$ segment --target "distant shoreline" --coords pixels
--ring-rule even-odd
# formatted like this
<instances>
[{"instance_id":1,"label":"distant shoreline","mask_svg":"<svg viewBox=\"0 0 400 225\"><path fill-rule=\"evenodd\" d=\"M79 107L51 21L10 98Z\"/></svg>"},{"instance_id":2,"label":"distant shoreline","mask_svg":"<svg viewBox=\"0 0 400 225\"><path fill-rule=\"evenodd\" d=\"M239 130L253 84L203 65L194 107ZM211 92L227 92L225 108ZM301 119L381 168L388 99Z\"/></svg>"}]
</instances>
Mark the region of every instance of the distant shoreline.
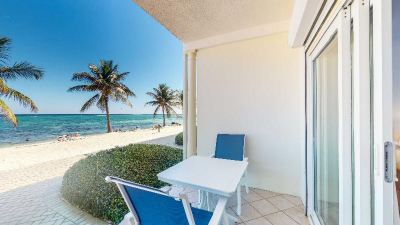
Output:
<instances>
[{"instance_id":1,"label":"distant shoreline","mask_svg":"<svg viewBox=\"0 0 400 225\"><path fill-rule=\"evenodd\" d=\"M92 113L94 114L88 113L26 113L18 114L17 112L16 116L21 115L23 116L26 115L32 116L37 115L102 115L106 116L106 114L98 113ZM149 115L153 116L153 114L149 113L140 114L132 113L133 114L125 113L121 113L112 114L112 113L109 115ZM179 116L177 117L184 115L182 114L176 114L173 116ZM158 116L162 116L162 114L155 114Z\"/></svg>"},{"instance_id":2,"label":"distant shoreline","mask_svg":"<svg viewBox=\"0 0 400 225\"><path fill-rule=\"evenodd\" d=\"M40 140L35 140L17 143L1 143L0 141L0 150L5 148L12 147L19 148L24 147L35 146L43 144L58 143L57 137L52 138ZM101 133L82 134L81 136L85 138L104 134L109 134L105 131ZM127 131L125 132L135 132L135 131L151 129L152 128L138 128L137 130ZM124 133L122 132L111 132L114 133ZM75 140L70 140L73 141ZM67 140L66 143L68 142Z\"/></svg>"},{"instance_id":3,"label":"distant shoreline","mask_svg":"<svg viewBox=\"0 0 400 225\"><path fill-rule=\"evenodd\" d=\"M34 144L51 141L57 141L59 136L76 134L77 132L81 137L86 137L90 135L101 134L106 133L106 114L18 114L19 126L15 128L3 121L0 124L0 149L9 146L29 144ZM163 119L161 115L158 115L154 118L152 114L111 114L111 120L113 131L119 131L124 132L150 128L156 125L161 124ZM181 115L176 115L166 119L166 124L170 125L174 123L182 124L182 119Z\"/></svg>"},{"instance_id":4,"label":"distant shoreline","mask_svg":"<svg viewBox=\"0 0 400 225\"><path fill-rule=\"evenodd\" d=\"M96 134L88 135L81 139L66 141L49 140L45 141L26 143L22 143L0 148L0 172L3 171L27 167L34 165L56 160L65 159L78 156L82 157L85 155L112 148L119 146L123 146L136 143L151 143L162 144L177 147L174 143L174 136L183 130L182 126L167 126L158 131L150 128L127 132L119 132Z\"/></svg>"}]
</instances>

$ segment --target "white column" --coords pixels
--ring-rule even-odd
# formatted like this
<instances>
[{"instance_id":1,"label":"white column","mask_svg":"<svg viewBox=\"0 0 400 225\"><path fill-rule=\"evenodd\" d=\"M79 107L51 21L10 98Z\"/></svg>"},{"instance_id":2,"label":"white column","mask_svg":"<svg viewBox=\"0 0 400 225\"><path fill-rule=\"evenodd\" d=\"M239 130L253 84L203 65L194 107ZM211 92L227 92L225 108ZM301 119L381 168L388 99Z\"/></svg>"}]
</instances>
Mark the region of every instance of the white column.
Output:
<instances>
[{"instance_id":1,"label":"white column","mask_svg":"<svg viewBox=\"0 0 400 225\"><path fill-rule=\"evenodd\" d=\"M187 130L188 125L187 121L188 109L188 103L187 105L188 99L188 58L186 53L183 54L184 58L184 64L183 83L183 107L182 111L183 117L183 159L186 159L187 157L187 136L188 128Z\"/></svg>"},{"instance_id":2,"label":"white column","mask_svg":"<svg viewBox=\"0 0 400 225\"><path fill-rule=\"evenodd\" d=\"M197 154L197 140L196 107L196 78L196 51L189 51L186 53L187 61L187 116L186 120L187 124L186 127L187 131L186 142L187 140L186 147L187 147L186 154L186 158Z\"/></svg>"}]
</instances>

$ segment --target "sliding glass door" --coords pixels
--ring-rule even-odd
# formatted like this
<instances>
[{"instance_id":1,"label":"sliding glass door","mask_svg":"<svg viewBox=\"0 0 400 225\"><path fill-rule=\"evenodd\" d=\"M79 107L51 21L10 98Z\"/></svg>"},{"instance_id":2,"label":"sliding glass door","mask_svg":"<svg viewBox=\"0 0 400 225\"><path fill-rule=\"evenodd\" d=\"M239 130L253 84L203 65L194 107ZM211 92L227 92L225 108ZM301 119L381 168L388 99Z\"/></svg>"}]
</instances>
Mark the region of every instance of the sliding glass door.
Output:
<instances>
[{"instance_id":1,"label":"sliding glass door","mask_svg":"<svg viewBox=\"0 0 400 225\"><path fill-rule=\"evenodd\" d=\"M332 225L339 225L339 174L338 133L339 135L338 116L339 111L338 104L338 39L336 35L314 61L315 97L315 139L316 143L314 153L314 175L315 179L314 190L314 206L315 212L321 224Z\"/></svg>"},{"instance_id":2,"label":"sliding glass door","mask_svg":"<svg viewBox=\"0 0 400 225\"><path fill-rule=\"evenodd\" d=\"M397 202L394 188L396 170L394 153L399 142L393 142L393 118L397 116L393 110L393 96L393 89L396 93L392 68L392 21L392 1L364 0L338 2L332 6L326 20L317 29L316 33L306 47L307 79L307 210L314 225L385 225L400 224ZM394 1L395 8L400 4Z\"/></svg>"},{"instance_id":3,"label":"sliding glass door","mask_svg":"<svg viewBox=\"0 0 400 225\"><path fill-rule=\"evenodd\" d=\"M307 59L308 80L308 90L310 115L308 120L312 125L312 148L308 150L308 168L312 171L310 179L309 212L314 225L328 225L351 224L352 220L352 187L351 154L352 139L351 134L352 119L351 112L352 105L351 86L350 20L349 9L341 9L327 29L308 54Z\"/></svg>"}]
</instances>

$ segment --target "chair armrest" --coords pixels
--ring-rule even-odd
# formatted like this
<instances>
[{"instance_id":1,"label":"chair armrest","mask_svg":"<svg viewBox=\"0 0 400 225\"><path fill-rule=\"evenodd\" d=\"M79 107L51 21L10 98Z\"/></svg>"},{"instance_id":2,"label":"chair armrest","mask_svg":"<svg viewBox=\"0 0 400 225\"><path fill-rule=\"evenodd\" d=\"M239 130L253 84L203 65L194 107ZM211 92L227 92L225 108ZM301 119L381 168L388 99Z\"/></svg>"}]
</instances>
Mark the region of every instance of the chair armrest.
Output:
<instances>
[{"instance_id":1,"label":"chair armrest","mask_svg":"<svg viewBox=\"0 0 400 225\"><path fill-rule=\"evenodd\" d=\"M208 225L219 225L221 220L224 215L225 210L226 208L228 198L220 197L218 201L214 211L211 219Z\"/></svg>"},{"instance_id":2,"label":"chair armrest","mask_svg":"<svg viewBox=\"0 0 400 225\"><path fill-rule=\"evenodd\" d=\"M248 157L244 157L243 160L243 161L248 162Z\"/></svg>"},{"instance_id":3,"label":"chair armrest","mask_svg":"<svg viewBox=\"0 0 400 225\"><path fill-rule=\"evenodd\" d=\"M161 187L160 190L165 193L168 194L169 194L170 190L171 192L172 187L170 186L163 186L165 187Z\"/></svg>"}]
</instances>

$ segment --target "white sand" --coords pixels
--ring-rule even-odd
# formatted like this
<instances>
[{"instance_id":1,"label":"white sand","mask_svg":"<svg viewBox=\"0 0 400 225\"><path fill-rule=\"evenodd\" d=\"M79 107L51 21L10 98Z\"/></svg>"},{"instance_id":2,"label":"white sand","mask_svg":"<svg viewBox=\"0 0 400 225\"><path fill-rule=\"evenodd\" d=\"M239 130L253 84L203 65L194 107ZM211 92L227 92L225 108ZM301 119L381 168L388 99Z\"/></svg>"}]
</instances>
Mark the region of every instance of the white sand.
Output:
<instances>
[{"instance_id":1,"label":"white sand","mask_svg":"<svg viewBox=\"0 0 400 225\"><path fill-rule=\"evenodd\" d=\"M101 134L86 136L79 140L60 142L54 140L52 141L34 143L9 146L0 149L0 171L6 171L23 168L34 165L50 161L63 159L108 149L117 146L122 146L134 143L147 142L162 144L171 144L172 136L182 131L182 126L167 126L169 127L162 128L160 132L150 129L146 129L127 132L118 132L106 134Z\"/></svg>"}]
</instances>

